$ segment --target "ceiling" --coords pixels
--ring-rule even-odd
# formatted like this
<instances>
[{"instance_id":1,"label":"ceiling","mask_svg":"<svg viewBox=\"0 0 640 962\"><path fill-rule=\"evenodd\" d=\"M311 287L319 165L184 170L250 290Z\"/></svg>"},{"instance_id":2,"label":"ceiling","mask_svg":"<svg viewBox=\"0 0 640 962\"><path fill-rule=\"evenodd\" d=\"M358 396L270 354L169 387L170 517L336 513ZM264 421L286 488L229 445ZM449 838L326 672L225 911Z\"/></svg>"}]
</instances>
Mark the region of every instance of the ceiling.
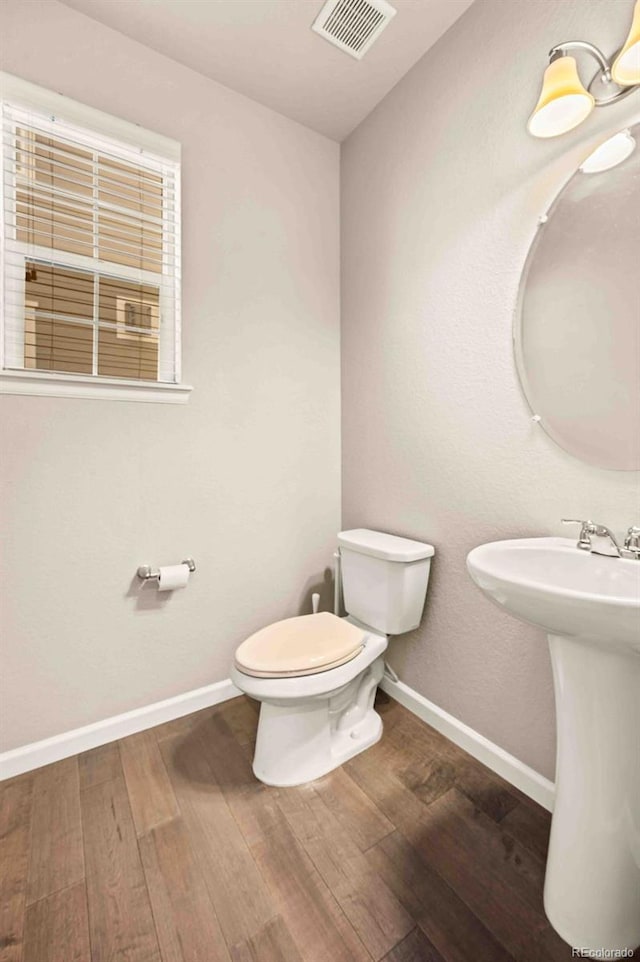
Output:
<instances>
[{"instance_id":1,"label":"ceiling","mask_svg":"<svg viewBox=\"0 0 640 962\"><path fill-rule=\"evenodd\" d=\"M398 12L361 62L357 61L311 31L310 27L325 0L63 0L67 5L173 59L333 139L342 141L363 119L413 65L466 10L474 0L391 0Z\"/></svg>"}]
</instances>

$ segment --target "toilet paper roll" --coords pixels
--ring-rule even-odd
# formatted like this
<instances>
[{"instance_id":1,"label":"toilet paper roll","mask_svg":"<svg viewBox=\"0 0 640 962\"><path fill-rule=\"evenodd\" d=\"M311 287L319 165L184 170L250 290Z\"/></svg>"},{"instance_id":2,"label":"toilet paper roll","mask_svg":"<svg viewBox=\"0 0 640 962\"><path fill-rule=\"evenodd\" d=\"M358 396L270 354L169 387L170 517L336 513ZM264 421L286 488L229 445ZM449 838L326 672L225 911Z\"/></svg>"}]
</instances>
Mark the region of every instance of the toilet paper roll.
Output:
<instances>
[{"instance_id":1,"label":"toilet paper roll","mask_svg":"<svg viewBox=\"0 0 640 962\"><path fill-rule=\"evenodd\" d=\"M187 564L175 564L177 565L162 566L159 568L158 591L167 591L185 587L187 585L190 572Z\"/></svg>"}]
</instances>

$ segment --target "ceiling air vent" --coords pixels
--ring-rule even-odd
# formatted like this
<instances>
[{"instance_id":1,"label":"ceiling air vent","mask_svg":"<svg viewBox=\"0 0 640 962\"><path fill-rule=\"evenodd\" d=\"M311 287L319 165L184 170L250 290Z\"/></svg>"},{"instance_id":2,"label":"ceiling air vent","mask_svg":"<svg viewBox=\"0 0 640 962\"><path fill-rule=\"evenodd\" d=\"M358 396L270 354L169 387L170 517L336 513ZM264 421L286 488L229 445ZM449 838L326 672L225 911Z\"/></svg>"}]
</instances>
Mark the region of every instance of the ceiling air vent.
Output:
<instances>
[{"instance_id":1,"label":"ceiling air vent","mask_svg":"<svg viewBox=\"0 0 640 962\"><path fill-rule=\"evenodd\" d=\"M360 60L398 11L384 0L327 0L312 26L314 31L345 52Z\"/></svg>"}]
</instances>

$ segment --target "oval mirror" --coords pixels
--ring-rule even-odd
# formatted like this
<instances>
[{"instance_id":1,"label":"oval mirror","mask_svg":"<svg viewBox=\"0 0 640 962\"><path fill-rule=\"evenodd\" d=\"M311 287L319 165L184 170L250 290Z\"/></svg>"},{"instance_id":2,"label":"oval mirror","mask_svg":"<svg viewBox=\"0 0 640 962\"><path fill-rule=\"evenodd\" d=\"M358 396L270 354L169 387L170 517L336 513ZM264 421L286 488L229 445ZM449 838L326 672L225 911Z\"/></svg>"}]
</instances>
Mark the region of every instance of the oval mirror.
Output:
<instances>
[{"instance_id":1,"label":"oval mirror","mask_svg":"<svg viewBox=\"0 0 640 962\"><path fill-rule=\"evenodd\" d=\"M522 276L514 332L516 361L524 393L544 429L564 450L590 464L616 470L640 469L640 123L608 140L589 156L561 191L538 230L530 250Z\"/></svg>"}]
</instances>

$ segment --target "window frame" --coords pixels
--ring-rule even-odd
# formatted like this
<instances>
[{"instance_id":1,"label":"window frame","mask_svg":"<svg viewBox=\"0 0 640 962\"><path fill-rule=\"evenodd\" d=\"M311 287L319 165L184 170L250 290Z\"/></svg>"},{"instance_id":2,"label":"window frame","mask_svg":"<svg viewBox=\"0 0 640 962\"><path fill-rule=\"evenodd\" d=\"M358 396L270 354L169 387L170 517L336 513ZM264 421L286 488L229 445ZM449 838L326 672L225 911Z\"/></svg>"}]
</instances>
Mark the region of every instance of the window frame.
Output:
<instances>
[{"instance_id":1,"label":"window frame","mask_svg":"<svg viewBox=\"0 0 640 962\"><path fill-rule=\"evenodd\" d=\"M171 352L175 381L117 378L98 374L95 366L92 374L78 374L42 371L26 366L16 366L16 356L8 359L5 354L5 333L7 321L4 308L5 259L21 255L16 240L8 250L9 219L4 210L11 207L12 197L7 195L4 172L4 143L0 144L0 291L0 304L3 308L0 318L0 394L40 395L170 403L187 403L192 387L181 381L180 236L180 144L176 141L90 107L6 73L0 72L0 102L16 110L34 111L78 130L78 146L99 151L99 139L105 138L111 151L115 141L134 151L151 155L154 161L171 167L175 190L174 211L175 228L172 254L173 264L172 276L176 291L173 301L173 325L158 342L159 362L162 350ZM140 270L104 261L104 272L99 259L69 252L29 245L29 252L24 254L24 261L42 259L65 268L87 271L107 277L139 278ZM18 178L14 178L9 190L15 195ZM26 309L22 329L26 333L28 319ZM161 284L159 288L161 314L163 293ZM95 340L97 319L94 311L93 323ZM132 159L124 150L122 160Z\"/></svg>"}]
</instances>

